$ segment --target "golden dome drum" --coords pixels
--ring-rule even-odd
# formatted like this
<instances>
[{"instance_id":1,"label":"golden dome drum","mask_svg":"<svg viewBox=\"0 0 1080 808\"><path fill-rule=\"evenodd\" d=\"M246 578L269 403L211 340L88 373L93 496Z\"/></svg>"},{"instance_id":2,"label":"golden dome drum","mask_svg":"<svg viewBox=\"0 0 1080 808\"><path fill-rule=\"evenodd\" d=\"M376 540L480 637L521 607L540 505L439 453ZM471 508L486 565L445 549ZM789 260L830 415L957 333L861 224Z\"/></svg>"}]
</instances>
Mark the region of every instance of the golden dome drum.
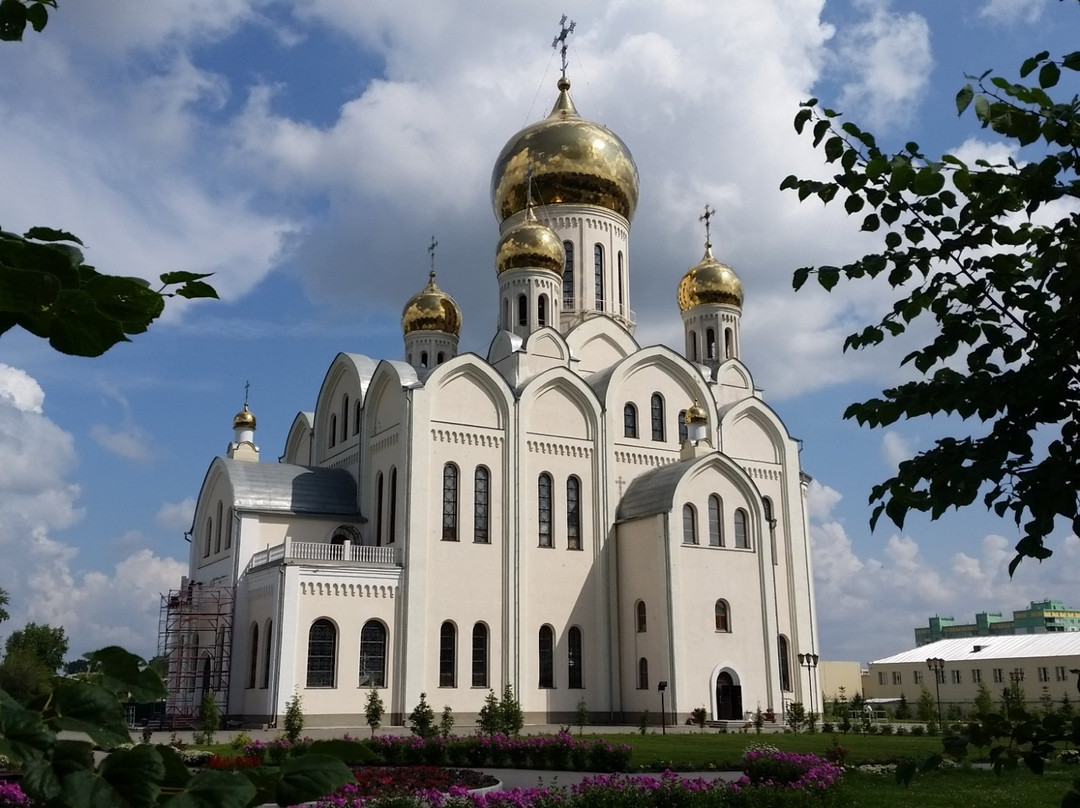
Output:
<instances>
[{"instance_id":1,"label":"golden dome drum","mask_svg":"<svg viewBox=\"0 0 1080 808\"><path fill-rule=\"evenodd\" d=\"M604 207L630 220L636 207L639 190L638 172L630 151L618 136L603 126L582 119L578 114L569 95L570 82L563 77L558 83L560 94L548 117L523 129L507 142L496 161L492 174L491 191L495 214L501 222L527 206L530 166L532 175L532 192L538 204L578 204Z\"/></svg>"},{"instance_id":2,"label":"golden dome drum","mask_svg":"<svg viewBox=\"0 0 1080 808\"><path fill-rule=\"evenodd\" d=\"M508 270L521 268L547 270L561 276L565 265L565 249L561 240L555 232L537 220L531 208L527 208L526 218L519 224L511 228L500 240L496 249L496 270L499 275Z\"/></svg>"},{"instance_id":3,"label":"golden dome drum","mask_svg":"<svg viewBox=\"0 0 1080 808\"><path fill-rule=\"evenodd\" d=\"M246 401L242 410L233 418L233 429L248 429L252 430L256 429L256 419L254 415L249 409Z\"/></svg>"},{"instance_id":4,"label":"golden dome drum","mask_svg":"<svg viewBox=\"0 0 1080 808\"><path fill-rule=\"evenodd\" d=\"M459 336L462 321L461 310L452 297L440 289L435 282L435 274L432 270L427 286L419 293L411 298L403 309L402 318L402 327L405 334L421 331L440 331Z\"/></svg>"},{"instance_id":5,"label":"golden dome drum","mask_svg":"<svg viewBox=\"0 0 1080 808\"><path fill-rule=\"evenodd\" d=\"M719 305L729 305L741 308L743 301L743 288L740 279L730 267L717 261L711 252L711 245L707 244L704 256L701 261L685 274L679 283L677 297L679 308L684 312L695 306L712 304Z\"/></svg>"}]
</instances>

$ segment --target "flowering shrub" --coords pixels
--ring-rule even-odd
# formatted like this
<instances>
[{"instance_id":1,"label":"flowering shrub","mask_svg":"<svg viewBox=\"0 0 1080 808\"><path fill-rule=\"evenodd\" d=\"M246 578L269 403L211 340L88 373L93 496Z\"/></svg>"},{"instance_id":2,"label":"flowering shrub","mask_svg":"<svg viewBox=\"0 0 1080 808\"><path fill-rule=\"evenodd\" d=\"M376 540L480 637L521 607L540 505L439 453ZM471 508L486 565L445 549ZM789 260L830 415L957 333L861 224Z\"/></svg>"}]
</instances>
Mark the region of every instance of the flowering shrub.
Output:
<instances>
[{"instance_id":1,"label":"flowering shrub","mask_svg":"<svg viewBox=\"0 0 1080 808\"><path fill-rule=\"evenodd\" d=\"M9 783L0 781L0 808L25 808L32 804L29 799L17 783Z\"/></svg>"},{"instance_id":2,"label":"flowering shrub","mask_svg":"<svg viewBox=\"0 0 1080 808\"><path fill-rule=\"evenodd\" d=\"M254 756L226 757L215 754L204 764L209 768L223 770L232 770L246 768L255 768L263 764L262 758Z\"/></svg>"},{"instance_id":3,"label":"flowering shrub","mask_svg":"<svg viewBox=\"0 0 1080 808\"><path fill-rule=\"evenodd\" d=\"M786 752L760 747L747 749L743 756L742 765L747 778L738 782L756 786L775 786L810 791L826 791L842 782L843 768L815 755Z\"/></svg>"}]
</instances>

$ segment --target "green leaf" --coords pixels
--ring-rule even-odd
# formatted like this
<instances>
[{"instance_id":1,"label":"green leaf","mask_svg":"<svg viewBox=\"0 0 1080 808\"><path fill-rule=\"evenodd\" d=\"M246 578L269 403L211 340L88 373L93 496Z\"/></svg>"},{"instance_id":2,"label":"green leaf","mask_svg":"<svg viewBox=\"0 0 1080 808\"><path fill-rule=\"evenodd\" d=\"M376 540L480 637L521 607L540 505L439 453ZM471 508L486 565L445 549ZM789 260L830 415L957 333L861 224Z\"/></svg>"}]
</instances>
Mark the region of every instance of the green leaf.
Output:
<instances>
[{"instance_id":1,"label":"green leaf","mask_svg":"<svg viewBox=\"0 0 1080 808\"><path fill-rule=\"evenodd\" d=\"M354 780L352 773L343 761L330 755L314 754L306 754L293 758L288 758L281 764L281 778L277 787L276 797L279 805L288 806L310 801L326 795Z\"/></svg>"},{"instance_id":2,"label":"green leaf","mask_svg":"<svg viewBox=\"0 0 1080 808\"><path fill-rule=\"evenodd\" d=\"M1048 62L1039 70L1039 84L1041 88L1046 89L1050 88L1056 85L1060 78L1060 68L1053 62Z\"/></svg>"},{"instance_id":3,"label":"green leaf","mask_svg":"<svg viewBox=\"0 0 1080 808\"><path fill-rule=\"evenodd\" d=\"M110 749L123 743L131 743L124 708L113 694L103 688L84 682L66 679L59 681L53 693L52 706L56 716L50 721L56 728L84 732L103 748Z\"/></svg>"},{"instance_id":4,"label":"green leaf","mask_svg":"<svg viewBox=\"0 0 1080 808\"><path fill-rule=\"evenodd\" d=\"M975 99L975 112L978 119L985 125L990 121L990 103L986 96L982 95L978 95Z\"/></svg>"},{"instance_id":5,"label":"green leaf","mask_svg":"<svg viewBox=\"0 0 1080 808\"><path fill-rule=\"evenodd\" d=\"M26 16L27 21L30 22L36 32L42 31L46 25L48 20L48 13L46 7L41 3L33 3L27 7Z\"/></svg>"},{"instance_id":6,"label":"green leaf","mask_svg":"<svg viewBox=\"0 0 1080 808\"><path fill-rule=\"evenodd\" d=\"M862 210L864 206L864 200L861 196L854 194L848 196L845 202L845 209L848 214L854 214Z\"/></svg>"},{"instance_id":7,"label":"green leaf","mask_svg":"<svg viewBox=\"0 0 1080 808\"><path fill-rule=\"evenodd\" d=\"M824 266L818 268L818 280L820 285L829 292L839 283L840 271L837 267Z\"/></svg>"},{"instance_id":8,"label":"green leaf","mask_svg":"<svg viewBox=\"0 0 1080 808\"><path fill-rule=\"evenodd\" d=\"M962 114L970 104L974 97L974 90L972 84L967 84L958 93L956 97L956 103L958 114Z\"/></svg>"},{"instance_id":9,"label":"green leaf","mask_svg":"<svg viewBox=\"0 0 1080 808\"><path fill-rule=\"evenodd\" d=\"M794 121L794 126L795 130L798 134L802 134L805 125L811 118L813 113L813 109L808 107L803 107L796 115Z\"/></svg>"},{"instance_id":10,"label":"green leaf","mask_svg":"<svg viewBox=\"0 0 1080 808\"><path fill-rule=\"evenodd\" d=\"M868 232L873 232L879 229L880 225L880 220L877 214L870 213L863 220L860 230Z\"/></svg>"},{"instance_id":11,"label":"green leaf","mask_svg":"<svg viewBox=\"0 0 1080 808\"><path fill-rule=\"evenodd\" d=\"M817 147L828 132L830 128L829 120L818 120L813 129L813 146Z\"/></svg>"},{"instance_id":12,"label":"green leaf","mask_svg":"<svg viewBox=\"0 0 1080 808\"><path fill-rule=\"evenodd\" d=\"M46 726L40 713L25 708L4 691L0 689L0 754L18 761L29 761L51 754L56 742L55 733Z\"/></svg>"},{"instance_id":13,"label":"green leaf","mask_svg":"<svg viewBox=\"0 0 1080 808\"><path fill-rule=\"evenodd\" d=\"M27 8L18 0L0 0L0 41L21 41L27 20Z\"/></svg>"},{"instance_id":14,"label":"green leaf","mask_svg":"<svg viewBox=\"0 0 1080 808\"><path fill-rule=\"evenodd\" d=\"M185 271L171 271L160 275L161 282L165 285L170 285L181 284L193 281L201 280L212 276L214 273L197 273Z\"/></svg>"},{"instance_id":15,"label":"green leaf","mask_svg":"<svg viewBox=\"0 0 1080 808\"><path fill-rule=\"evenodd\" d=\"M29 229L25 234L25 238L45 242L74 242L81 246L85 246L79 238L69 232L46 227L37 226Z\"/></svg>"},{"instance_id":16,"label":"green leaf","mask_svg":"<svg viewBox=\"0 0 1080 808\"><path fill-rule=\"evenodd\" d=\"M149 668L143 659L117 646L109 646L86 655L94 671L102 674L101 685L125 700L129 698L137 703L144 704L164 698L167 692L157 673Z\"/></svg>"},{"instance_id":17,"label":"green leaf","mask_svg":"<svg viewBox=\"0 0 1080 808\"><path fill-rule=\"evenodd\" d=\"M827 162L833 162L840 158L843 154L845 149L845 145L842 139L836 135L826 140L824 148L825 156Z\"/></svg>"},{"instance_id":18,"label":"green leaf","mask_svg":"<svg viewBox=\"0 0 1080 808\"><path fill-rule=\"evenodd\" d=\"M192 281L185 284L175 292L176 294L187 299L206 298L218 299L218 295L215 289L208 284L198 281Z\"/></svg>"},{"instance_id":19,"label":"green leaf","mask_svg":"<svg viewBox=\"0 0 1080 808\"><path fill-rule=\"evenodd\" d=\"M129 749L115 750L108 755L102 763L100 771L103 778L127 806L134 808L152 808L161 792L160 784L166 773L166 768L159 751L153 746L141 744Z\"/></svg>"},{"instance_id":20,"label":"green leaf","mask_svg":"<svg viewBox=\"0 0 1080 808\"><path fill-rule=\"evenodd\" d=\"M242 774L204 769L193 777L183 790L161 803L162 807L175 808L246 808L247 804L256 794L255 786Z\"/></svg>"},{"instance_id":21,"label":"green leaf","mask_svg":"<svg viewBox=\"0 0 1080 808\"><path fill-rule=\"evenodd\" d=\"M1067 54L1062 60L1062 66L1070 70L1076 71L1080 70L1080 51Z\"/></svg>"},{"instance_id":22,"label":"green leaf","mask_svg":"<svg viewBox=\"0 0 1080 808\"><path fill-rule=\"evenodd\" d=\"M811 271L811 267L803 267L795 270L793 277L793 288L797 291L805 285Z\"/></svg>"}]
</instances>

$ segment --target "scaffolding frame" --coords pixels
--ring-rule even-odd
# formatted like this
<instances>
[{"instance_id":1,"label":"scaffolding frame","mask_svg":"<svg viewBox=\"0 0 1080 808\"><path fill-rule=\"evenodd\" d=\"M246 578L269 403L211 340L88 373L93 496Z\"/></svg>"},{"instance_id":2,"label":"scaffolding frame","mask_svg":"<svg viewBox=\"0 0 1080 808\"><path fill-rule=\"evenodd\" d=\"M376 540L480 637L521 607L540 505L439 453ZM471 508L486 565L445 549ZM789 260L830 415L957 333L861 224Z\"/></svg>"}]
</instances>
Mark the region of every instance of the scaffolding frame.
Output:
<instances>
[{"instance_id":1,"label":"scaffolding frame","mask_svg":"<svg viewBox=\"0 0 1080 808\"><path fill-rule=\"evenodd\" d=\"M188 581L181 588L162 595L159 620L158 653L166 662L165 680L167 691L163 720L164 728L172 729L194 727L200 723L201 705L205 694L211 693L223 719L227 718L229 688L231 671L232 629L236 591L231 587L214 587Z\"/></svg>"}]
</instances>

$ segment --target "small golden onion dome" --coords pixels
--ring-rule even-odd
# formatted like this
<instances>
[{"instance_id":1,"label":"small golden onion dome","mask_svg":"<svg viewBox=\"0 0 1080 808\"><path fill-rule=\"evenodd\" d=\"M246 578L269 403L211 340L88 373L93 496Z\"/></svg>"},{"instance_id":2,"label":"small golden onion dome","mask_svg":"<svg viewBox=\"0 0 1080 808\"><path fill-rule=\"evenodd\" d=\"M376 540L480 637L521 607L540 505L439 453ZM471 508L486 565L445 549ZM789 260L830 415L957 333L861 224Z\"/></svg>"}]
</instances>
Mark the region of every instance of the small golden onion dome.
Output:
<instances>
[{"instance_id":1,"label":"small golden onion dome","mask_svg":"<svg viewBox=\"0 0 1080 808\"><path fill-rule=\"evenodd\" d=\"M712 304L723 304L741 307L743 302L743 288L740 280L732 268L716 260L712 253L711 246L707 241L704 256L700 262L687 271L679 283L677 297L680 310L684 312L697 305Z\"/></svg>"},{"instance_id":2,"label":"small golden onion dome","mask_svg":"<svg viewBox=\"0 0 1080 808\"><path fill-rule=\"evenodd\" d=\"M685 412L685 422L687 425L699 423L708 423L708 417L707 412L699 403L695 398L693 405Z\"/></svg>"},{"instance_id":3,"label":"small golden onion dome","mask_svg":"<svg viewBox=\"0 0 1080 808\"><path fill-rule=\"evenodd\" d=\"M402 327L405 334L420 331L440 331L458 336L462 320L461 310L452 297L438 287L435 280L435 272L431 271L428 284L422 291L412 297L403 309L402 318Z\"/></svg>"},{"instance_id":4,"label":"small golden onion dome","mask_svg":"<svg viewBox=\"0 0 1080 808\"><path fill-rule=\"evenodd\" d=\"M557 83L560 93L548 117L521 130L508 141L497 158L492 174L491 191L495 214L499 222L526 208L529 188L528 169L532 168L532 191L542 205L562 203L601 206L632 220L638 199L639 185L638 172L630 151L618 136L603 126L583 119L579 116L569 94L570 82L564 77Z\"/></svg>"},{"instance_id":5,"label":"small golden onion dome","mask_svg":"<svg viewBox=\"0 0 1080 808\"><path fill-rule=\"evenodd\" d=\"M256 418L249 409L246 401L243 408L233 419L233 429L245 429L256 430Z\"/></svg>"},{"instance_id":6,"label":"small golden onion dome","mask_svg":"<svg viewBox=\"0 0 1080 808\"><path fill-rule=\"evenodd\" d=\"M565 262L565 249L561 240L555 232L538 221L531 207L527 207L526 218L519 224L511 228L500 240L496 249L496 272L500 274L506 271L519 268L548 270L557 274L561 277Z\"/></svg>"}]
</instances>

